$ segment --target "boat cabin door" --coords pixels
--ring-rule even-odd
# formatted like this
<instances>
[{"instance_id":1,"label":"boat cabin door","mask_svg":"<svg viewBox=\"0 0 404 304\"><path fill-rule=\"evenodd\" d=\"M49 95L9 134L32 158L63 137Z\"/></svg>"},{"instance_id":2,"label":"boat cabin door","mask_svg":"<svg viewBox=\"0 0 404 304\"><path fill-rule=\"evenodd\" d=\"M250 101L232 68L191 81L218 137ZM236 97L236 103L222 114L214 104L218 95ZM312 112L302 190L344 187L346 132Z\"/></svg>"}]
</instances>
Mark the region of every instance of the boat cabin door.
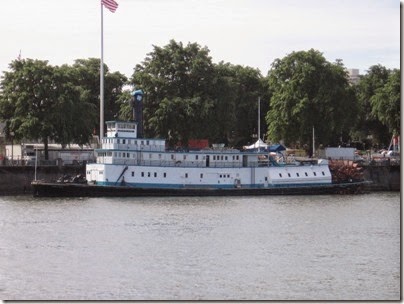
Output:
<instances>
[{"instance_id":1,"label":"boat cabin door","mask_svg":"<svg viewBox=\"0 0 404 304\"><path fill-rule=\"evenodd\" d=\"M206 155L206 167L209 167L210 165L210 159L209 155Z\"/></svg>"},{"instance_id":2,"label":"boat cabin door","mask_svg":"<svg viewBox=\"0 0 404 304\"><path fill-rule=\"evenodd\" d=\"M87 180L92 181L96 181L98 177L98 170L90 170L90 178Z\"/></svg>"}]
</instances>

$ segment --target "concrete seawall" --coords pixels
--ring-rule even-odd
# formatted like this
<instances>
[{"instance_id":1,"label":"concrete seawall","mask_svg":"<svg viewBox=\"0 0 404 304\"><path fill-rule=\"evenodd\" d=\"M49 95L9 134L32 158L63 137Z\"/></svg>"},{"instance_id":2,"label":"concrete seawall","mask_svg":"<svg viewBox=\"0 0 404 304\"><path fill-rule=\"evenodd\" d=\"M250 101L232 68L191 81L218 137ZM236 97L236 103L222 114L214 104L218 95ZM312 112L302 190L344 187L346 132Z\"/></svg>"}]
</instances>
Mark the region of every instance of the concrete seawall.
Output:
<instances>
[{"instance_id":1,"label":"concrete seawall","mask_svg":"<svg viewBox=\"0 0 404 304\"><path fill-rule=\"evenodd\" d=\"M0 195L10 195L31 194L33 190L30 183L35 179L35 168L32 166L0 166ZM364 175L365 179L374 182L366 187L368 191L400 191L401 181L400 170L400 166L379 166L381 165L373 166L369 165L365 166ZM37 169L37 179L39 180L54 181L61 176L65 174L72 176L79 174L85 174L85 165L79 166L39 166Z\"/></svg>"},{"instance_id":2,"label":"concrete seawall","mask_svg":"<svg viewBox=\"0 0 404 304\"><path fill-rule=\"evenodd\" d=\"M373 183L367 186L367 190L372 191L400 191L401 183L400 165L368 165L364 167L364 176L365 180L373 181L371 182Z\"/></svg>"},{"instance_id":3,"label":"concrete seawall","mask_svg":"<svg viewBox=\"0 0 404 304\"><path fill-rule=\"evenodd\" d=\"M31 166L0 166L0 195L10 195L29 194L33 192L31 185L31 183L35 178L35 167ZM79 166L37 166L37 179L40 180L54 181L61 176L65 174L73 176L80 174L85 174L85 165Z\"/></svg>"}]
</instances>

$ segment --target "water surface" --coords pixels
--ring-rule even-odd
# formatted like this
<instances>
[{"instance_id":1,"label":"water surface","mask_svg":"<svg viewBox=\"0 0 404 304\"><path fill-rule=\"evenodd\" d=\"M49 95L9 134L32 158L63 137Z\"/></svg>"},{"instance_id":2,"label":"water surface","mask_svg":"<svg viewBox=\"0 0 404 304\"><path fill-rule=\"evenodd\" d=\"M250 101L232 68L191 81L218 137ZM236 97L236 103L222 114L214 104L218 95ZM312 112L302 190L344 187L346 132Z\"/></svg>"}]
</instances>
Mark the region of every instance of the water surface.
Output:
<instances>
[{"instance_id":1,"label":"water surface","mask_svg":"<svg viewBox=\"0 0 404 304\"><path fill-rule=\"evenodd\" d=\"M179 198L102 198L40 199L27 196L11 197L0 197L0 223L2 235L0 242L0 297L5 300L281 300L400 300L400 193L374 193L365 195L339 196L199 197Z\"/></svg>"}]
</instances>

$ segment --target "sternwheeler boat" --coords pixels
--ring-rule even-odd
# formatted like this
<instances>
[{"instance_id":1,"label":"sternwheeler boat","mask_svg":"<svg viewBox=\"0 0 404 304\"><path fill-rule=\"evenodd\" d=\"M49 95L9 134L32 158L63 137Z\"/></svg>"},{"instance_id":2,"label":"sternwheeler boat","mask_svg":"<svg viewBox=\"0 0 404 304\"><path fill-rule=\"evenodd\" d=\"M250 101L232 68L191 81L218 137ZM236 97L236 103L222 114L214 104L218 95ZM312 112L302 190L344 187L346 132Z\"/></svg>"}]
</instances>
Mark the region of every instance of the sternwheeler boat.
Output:
<instances>
[{"instance_id":1,"label":"sternwheeler boat","mask_svg":"<svg viewBox=\"0 0 404 304\"><path fill-rule=\"evenodd\" d=\"M103 138L101 148L95 150L97 155L96 162L86 164L85 181L74 182L66 181L55 182L33 181L34 196L59 196L80 197L119 196L215 196L309 194L356 193L362 189L363 181L359 180L349 180L342 182L333 182L333 178L328 161L323 159L315 160L302 160L287 164L277 162L267 149L258 149L251 151L229 149L222 147L214 149L185 150L181 151L169 149L164 139L151 139L138 137L138 122L110 121L106 123L107 129L107 136Z\"/></svg>"}]
</instances>

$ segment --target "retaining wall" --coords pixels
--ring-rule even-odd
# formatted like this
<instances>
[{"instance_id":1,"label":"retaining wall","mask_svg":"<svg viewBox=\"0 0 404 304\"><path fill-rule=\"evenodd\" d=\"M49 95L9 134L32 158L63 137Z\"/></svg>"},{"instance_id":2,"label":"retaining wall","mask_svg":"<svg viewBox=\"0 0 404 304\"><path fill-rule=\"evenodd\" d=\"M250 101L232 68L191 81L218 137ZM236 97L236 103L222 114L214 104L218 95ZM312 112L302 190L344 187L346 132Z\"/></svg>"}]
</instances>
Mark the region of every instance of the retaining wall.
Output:
<instances>
[{"instance_id":1,"label":"retaining wall","mask_svg":"<svg viewBox=\"0 0 404 304\"><path fill-rule=\"evenodd\" d=\"M31 183L35 178L35 166L0 166L0 195L8 195L29 194L33 192L31 185ZM65 174L73 176L80 174L85 174L85 165L79 165L77 166L37 166L37 179L40 180L54 181L61 176Z\"/></svg>"},{"instance_id":2,"label":"retaining wall","mask_svg":"<svg viewBox=\"0 0 404 304\"><path fill-rule=\"evenodd\" d=\"M401 187L401 182L400 165L369 165L365 166L364 175L365 180L373 181L366 188L371 191L400 191Z\"/></svg>"}]
</instances>

